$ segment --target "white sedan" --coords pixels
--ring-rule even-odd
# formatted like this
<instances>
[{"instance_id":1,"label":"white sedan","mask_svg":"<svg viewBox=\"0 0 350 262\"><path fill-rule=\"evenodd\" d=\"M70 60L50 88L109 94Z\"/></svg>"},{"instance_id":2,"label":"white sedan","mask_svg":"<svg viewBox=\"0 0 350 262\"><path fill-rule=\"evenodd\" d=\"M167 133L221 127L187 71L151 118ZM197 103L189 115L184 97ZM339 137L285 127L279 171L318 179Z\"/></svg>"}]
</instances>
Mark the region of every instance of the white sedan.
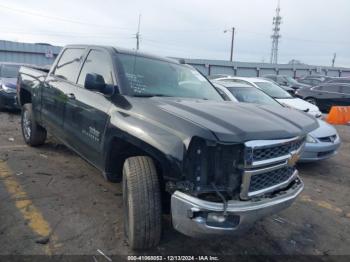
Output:
<instances>
[{"instance_id":1,"label":"white sedan","mask_svg":"<svg viewBox=\"0 0 350 262\"><path fill-rule=\"evenodd\" d=\"M251 86L255 87L263 91L271 97L277 100L282 105L300 110L310 114L317 118L321 118L322 114L317 106L299 98L294 97L282 88L276 84L268 80L260 78L246 77L231 77L223 77L215 79L216 82L224 81L236 83L240 83L247 84Z\"/></svg>"}]
</instances>

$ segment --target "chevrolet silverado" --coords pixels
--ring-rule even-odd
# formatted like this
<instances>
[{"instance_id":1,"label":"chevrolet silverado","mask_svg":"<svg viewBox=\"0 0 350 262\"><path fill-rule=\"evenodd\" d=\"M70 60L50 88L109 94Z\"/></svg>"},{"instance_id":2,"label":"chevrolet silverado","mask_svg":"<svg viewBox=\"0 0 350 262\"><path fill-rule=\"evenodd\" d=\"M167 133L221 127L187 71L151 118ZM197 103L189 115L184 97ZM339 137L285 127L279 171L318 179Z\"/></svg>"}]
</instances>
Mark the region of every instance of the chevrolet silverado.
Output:
<instances>
[{"instance_id":1,"label":"chevrolet silverado","mask_svg":"<svg viewBox=\"0 0 350 262\"><path fill-rule=\"evenodd\" d=\"M175 60L119 48L99 46L71 45L64 48L49 71L26 67L20 69L17 87L18 102L22 108L21 126L24 140L30 147L44 144L48 131L98 169L106 179L115 182L122 182L125 236L131 248L140 249L157 246L161 236L161 214L170 212L174 229L189 236L206 236L214 234L237 234L252 226L256 220L290 206L303 189L303 184L294 165L299 157L305 141L306 134L318 127L316 120L307 114L284 108L275 108L267 105L237 104L224 101L214 86L199 72L192 67Z\"/></svg>"}]
</instances>

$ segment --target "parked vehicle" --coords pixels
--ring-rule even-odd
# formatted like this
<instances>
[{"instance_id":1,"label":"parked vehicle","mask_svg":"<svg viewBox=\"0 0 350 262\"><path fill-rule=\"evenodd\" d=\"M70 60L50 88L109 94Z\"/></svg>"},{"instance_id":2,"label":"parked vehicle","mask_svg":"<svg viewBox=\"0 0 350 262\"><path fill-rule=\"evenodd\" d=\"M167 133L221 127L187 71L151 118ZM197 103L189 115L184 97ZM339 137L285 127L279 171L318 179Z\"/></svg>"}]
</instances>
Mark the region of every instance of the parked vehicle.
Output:
<instances>
[{"instance_id":1,"label":"parked vehicle","mask_svg":"<svg viewBox=\"0 0 350 262\"><path fill-rule=\"evenodd\" d=\"M258 108L254 105L225 102L215 88L194 68L169 59L117 48L97 46L73 45L63 48L48 74L43 71L26 67L20 69L18 96L22 109L21 125L24 141L30 146L38 146L45 143L47 130L100 170L109 181L123 181L124 220L125 234L131 248L149 248L157 245L160 239L162 208L166 209L170 205L173 226L176 230L190 236L201 236L211 234L234 234L241 232L263 216L275 213L291 205L303 188L303 184L294 165L298 159L308 133L319 126L312 116L297 111L269 106L262 106Z\"/></svg>"},{"instance_id":2,"label":"parked vehicle","mask_svg":"<svg viewBox=\"0 0 350 262\"><path fill-rule=\"evenodd\" d=\"M327 83L335 83L346 84L350 84L350 77L339 77L337 78L332 78L328 80L324 81Z\"/></svg>"},{"instance_id":3,"label":"parked vehicle","mask_svg":"<svg viewBox=\"0 0 350 262\"><path fill-rule=\"evenodd\" d=\"M213 74L215 75L210 75L206 77L210 80L212 80L224 77L233 77L232 75L226 74Z\"/></svg>"},{"instance_id":4,"label":"parked vehicle","mask_svg":"<svg viewBox=\"0 0 350 262\"><path fill-rule=\"evenodd\" d=\"M317 79L321 81L322 82L324 82L331 79L335 78L336 77L327 76L319 74L314 74L310 75L305 75L295 79L298 81L300 80L313 79Z\"/></svg>"},{"instance_id":5,"label":"parked vehicle","mask_svg":"<svg viewBox=\"0 0 350 262\"><path fill-rule=\"evenodd\" d=\"M220 78L215 81L227 81L239 83L244 83L257 88L263 91L272 97L285 106L297 109L308 113L312 115L317 118L321 117L322 114L316 105L310 103L299 98L294 97L284 90L279 86L270 81L263 78L238 77L237 77L231 77L227 78Z\"/></svg>"},{"instance_id":6,"label":"parked vehicle","mask_svg":"<svg viewBox=\"0 0 350 262\"><path fill-rule=\"evenodd\" d=\"M0 66L0 109L19 109L18 104L17 106L16 91L16 84L18 73L20 66L20 64L10 63L1 63Z\"/></svg>"},{"instance_id":7,"label":"parked vehicle","mask_svg":"<svg viewBox=\"0 0 350 262\"><path fill-rule=\"evenodd\" d=\"M280 87L289 93L293 96L295 95L296 90L290 87L286 86L280 86ZM277 83L271 79L267 78L261 77L261 79L264 79L269 81L277 85L279 84Z\"/></svg>"},{"instance_id":8,"label":"parked vehicle","mask_svg":"<svg viewBox=\"0 0 350 262\"><path fill-rule=\"evenodd\" d=\"M298 79L298 82L304 84L306 84L310 86L315 86L323 83L325 81L323 81L319 78L306 78L304 79Z\"/></svg>"},{"instance_id":9,"label":"parked vehicle","mask_svg":"<svg viewBox=\"0 0 350 262\"><path fill-rule=\"evenodd\" d=\"M309 87L309 85L304 84L297 81L291 77L290 76L282 75L263 75L264 78L267 78L272 80L282 87L288 87L292 88L296 90L305 87Z\"/></svg>"},{"instance_id":10,"label":"parked vehicle","mask_svg":"<svg viewBox=\"0 0 350 262\"><path fill-rule=\"evenodd\" d=\"M305 88L301 89L296 92L296 96L301 98L313 104L318 106L323 113L328 113L332 106L350 106L350 85L348 84L324 83L324 84L317 86L309 88Z\"/></svg>"},{"instance_id":11,"label":"parked vehicle","mask_svg":"<svg viewBox=\"0 0 350 262\"><path fill-rule=\"evenodd\" d=\"M299 162L307 162L327 159L337 154L337 151L340 146L341 142L340 138L335 128L331 125L323 121L318 119L319 127L315 130L309 133L307 137L304 149L302 152ZM247 103L253 103L261 105L269 105L277 107L282 107L282 105L262 91L249 85L240 83L234 83L226 81L214 81L215 86L227 101Z\"/></svg>"}]
</instances>

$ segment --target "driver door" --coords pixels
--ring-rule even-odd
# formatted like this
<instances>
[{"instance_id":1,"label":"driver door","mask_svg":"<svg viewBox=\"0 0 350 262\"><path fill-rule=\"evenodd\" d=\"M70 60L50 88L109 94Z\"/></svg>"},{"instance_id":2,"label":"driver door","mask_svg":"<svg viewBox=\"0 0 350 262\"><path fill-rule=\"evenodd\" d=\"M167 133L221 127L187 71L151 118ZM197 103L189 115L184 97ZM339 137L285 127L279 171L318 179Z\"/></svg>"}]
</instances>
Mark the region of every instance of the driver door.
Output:
<instances>
[{"instance_id":1,"label":"driver door","mask_svg":"<svg viewBox=\"0 0 350 262\"><path fill-rule=\"evenodd\" d=\"M69 140L69 144L84 157L90 162L96 166L101 167L103 163L102 155L104 135L109 116L109 111L111 104L110 98L99 92L86 89L85 84L86 74L97 74L102 76L106 84L114 85L112 60L110 56L106 51L98 49L91 49L89 52L83 65L74 91L70 94L71 98L67 101L66 106L64 128Z\"/></svg>"}]
</instances>

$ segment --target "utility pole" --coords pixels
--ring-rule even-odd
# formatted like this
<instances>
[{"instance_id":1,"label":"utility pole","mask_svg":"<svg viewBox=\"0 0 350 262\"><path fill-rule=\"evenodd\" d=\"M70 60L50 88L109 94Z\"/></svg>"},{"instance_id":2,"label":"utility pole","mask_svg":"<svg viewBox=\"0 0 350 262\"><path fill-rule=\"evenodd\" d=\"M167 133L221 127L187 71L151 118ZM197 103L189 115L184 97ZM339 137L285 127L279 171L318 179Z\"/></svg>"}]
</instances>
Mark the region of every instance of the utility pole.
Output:
<instances>
[{"instance_id":1,"label":"utility pole","mask_svg":"<svg viewBox=\"0 0 350 262\"><path fill-rule=\"evenodd\" d=\"M278 52L279 38L281 38L280 31L280 27L282 19L282 18L280 15L280 0L278 0L278 5L276 9L276 14L274 18L273 16L273 35L271 36L272 40L272 45L271 52L270 63L277 64L278 62Z\"/></svg>"},{"instance_id":2,"label":"utility pole","mask_svg":"<svg viewBox=\"0 0 350 262\"><path fill-rule=\"evenodd\" d=\"M139 50L140 38L140 26L141 18L141 14L139 14L138 29L136 35L136 50Z\"/></svg>"},{"instance_id":3,"label":"utility pole","mask_svg":"<svg viewBox=\"0 0 350 262\"><path fill-rule=\"evenodd\" d=\"M336 58L336 53L334 53L332 61L332 67L334 67Z\"/></svg>"},{"instance_id":4,"label":"utility pole","mask_svg":"<svg viewBox=\"0 0 350 262\"><path fill-rule=\"evenodd\" d=\"M233 26L232 28L228 30L224 30L224 33L230 32L232 33L231 44L230 59L231 63L233 60L233 53L234 41L235 29Z\"/></svg>"}]
</instances>

